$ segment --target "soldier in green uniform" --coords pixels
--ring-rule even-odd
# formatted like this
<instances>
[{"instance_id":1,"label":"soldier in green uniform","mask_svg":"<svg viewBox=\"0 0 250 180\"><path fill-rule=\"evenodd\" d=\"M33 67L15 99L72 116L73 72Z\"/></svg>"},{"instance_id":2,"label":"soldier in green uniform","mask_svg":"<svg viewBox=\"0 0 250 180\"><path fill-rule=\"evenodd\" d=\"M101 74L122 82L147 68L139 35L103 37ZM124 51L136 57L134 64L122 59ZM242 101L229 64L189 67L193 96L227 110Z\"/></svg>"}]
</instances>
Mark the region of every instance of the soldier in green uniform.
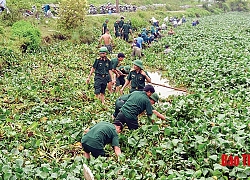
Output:
<instances>
[{"instance_id":1,"label":"soldier in green uniform","mask_svg":"<svg viewBox=\"0 0 250 180\"><path fill-rule=\"evenodd\" d=\"M130 83L131 83L131 87L130 92L131 93L134 91L142 91L145 86L145 80L150 83L151 81L151 79L146 71L143 70L143 64L141 60L136 60L133 62L134 66L134 70L130 71L129 75L127 77L126 81L124 85L120 90L121 94L123 94L124 88Z\"/></svg>"},{"instance_id":2,"label":"soldier in green uniform","mask_svg":"<svg viewBox=\"0 0 250 180\"><path fill-rule=\"evenodd\" d=\"M131 68L129 68L131 67L127 65L125 66L121 66L117 69L120 71L117 71L122 73L118 73L118 76L116 78L116 85L115 83L116 88L116 92L119 92L120 88L120 87L124 86L125 82L125 78L129 73Z\"/></svg>"},{"instance_id":3,"label":"soldier in green uniform","mask_svg":"<svg viewBox=\"0 0 250 180\"><path fill-rule=\"evenodd\" d=\"M103 105L104 103L104 98L105 90L107 86L108 81L111 80L109 77L109 75L112 79L112 70L111 62L107 57L108 49L105 47L101 47L99 51L100 55L101 56L97 59L95 61L90 71L90 73L86 81L87 85L89 83L92 73L95 72L94 83L94 85L96 97L100 99ZM112 82L115 83L115 79L114 78Z\"/></svg>"},{"instance_id":4,"label":"soldier in green uniform","mask_svg":"<svg viewBox=\"0 0 250 180\"><path fill-rule=\"evenodd\" d=\"M120 111L120 110L125 103L129 98L131 94L126 94L128 95L123 95L118 98L117 99L115 103L115 112L114 112L112 117L114 118L112 119L116 118L116 117ZM156 92L154 93L149 97L151 105L153 105L158 102L159 98L158 94ZM165 120L165 116L160 113L153 108L153 110L152 110L155 115L159 118L163 120Z\"/></svg>"},{"instance_id":5,"label":"soldier in green uniform","mask_svg":"<svg viewBox=\"0 0 250 180\"><path fill-rule=\"evenodd\" d=\"M119 147L119 139L118 134L122 131L123 127L122 123L118 122L115 122L112 124L108 122L100 122L98 123L92 127L84 131L87 133L83 136L81 141L82 147L85 151L84 155L88 160L90 157L90 153L91 153L93 157L97 158L99 156L105 156L105 152L104 149L105 145L111 143L111 144L114 149L116 155L118 156L122 153Z\"/></svg>"},{"instance_id":6,"label":"soldier in green uniform","mask_svg":"<svg viewBox=\"0 0 250 180\"><path fill-rule=\"evenodd\" d=\"M129 38L129 33L132 33L132 30L130 24L129 26L129 21L125 23L124 23L121 30L122 30L123 40L125 40L127 43Z\"/></svg>"},{"instance_id":7,"label":"soldier in green uniform","mask_svg":"<svg viewBox=\"0 0 250 180\"><path fill-rule=\"evenodd\" d=\"M106 29L108 29L107 25L109 21L110 20L106 19L102 26L102 36L104 33L105 35Z\"/></svg>"},{"instance_id":8,"label":"soldier in green uniform","mask_svg":"<svg viewBox=\"0 0 250 180\"><path fill-rule=\"evenodd\" d=\"M122 28L124 24L124 17L121 17L121 18L119 22L119 26L120 36L122 36Z\"/></svg>"},{"instance_id":9,"label":"soldier in green uniform","mask_svg":"<svg viewBox=\"0 0 250 180\"><path fill-rule=\"evenodd\" d=\"M138 129L139 125L138 124L138 118L137 116L143 112L145 109L146 111L148 116L151 116L153 113L153 108L150 102L150 101L149 97L155 92L154 87L151 85L146 85L143 91L136 91L130 94L128 99L122 107L119 112L115 119L115 122L120 122L123 124L125 124L126 123L129 129L130 130L134 129Z\"/></svg>"},{"instance_id":10,"label":"soldier in green uniform","mask_svg":"<svg viewBox=\"0 0 250 180\"><path fill-rule=\"evenodd\" d=\"M120 31L119 22L121 21L117 20L116 20L114 24L114 33L116 38L120 37Z\"/></svg>"},{"instance_id":11,"label":"soldier in green uniform","mask_svg":"<svg viewBox=\"0 0 250 180\"><path fill-rule=\"evenodd\" d=\"M121 62L122 62L125 57L124 53L118 53L117 57L112 59L111 58L111 63L112 71L114 74L113 79L116 79L116 77L119 77L119 74L122 74L117 67L120 63ZM109 82L108 85L108 89L111 94L112 92L112 82Z\"/></svg>"}]
</instances>

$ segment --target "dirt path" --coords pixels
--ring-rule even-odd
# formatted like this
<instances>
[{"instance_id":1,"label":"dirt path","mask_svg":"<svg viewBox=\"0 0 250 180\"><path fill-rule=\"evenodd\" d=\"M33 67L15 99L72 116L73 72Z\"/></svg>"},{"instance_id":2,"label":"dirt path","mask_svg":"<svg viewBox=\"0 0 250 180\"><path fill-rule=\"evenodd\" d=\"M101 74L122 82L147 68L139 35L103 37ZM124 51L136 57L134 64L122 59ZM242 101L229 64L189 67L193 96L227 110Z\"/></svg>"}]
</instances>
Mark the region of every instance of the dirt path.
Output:
<instances>
[{"instance_id":1,"label":"dirt path","mask_svg":"<svg viewBox=\"0 0 250 180\"><path fill-rule=\"evenodd\" d=\"M181 10L177 11L167 11L165 12L170 12L174 13L179 12L186 12L184 10Z\"/></svg>"}]
</instances>

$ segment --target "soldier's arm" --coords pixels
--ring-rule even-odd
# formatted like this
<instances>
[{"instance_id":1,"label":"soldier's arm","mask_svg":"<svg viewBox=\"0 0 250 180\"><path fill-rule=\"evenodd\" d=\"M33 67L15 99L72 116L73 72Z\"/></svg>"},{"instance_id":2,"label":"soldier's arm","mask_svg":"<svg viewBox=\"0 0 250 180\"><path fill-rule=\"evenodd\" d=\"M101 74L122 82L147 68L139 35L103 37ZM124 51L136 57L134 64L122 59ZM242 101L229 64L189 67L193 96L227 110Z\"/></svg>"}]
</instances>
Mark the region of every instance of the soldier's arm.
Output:
<instances>
[{"instance_id":1,"label":"soldier's arm","mask_svg":"<svg viewBox=\"0 0 250 180\"><path fill-rule=\"evenodd\" d=\"M99 41L99 44L101 44L103 37L104 36L101 36L98 41Z\"/></svg>"},{"instance_id":2,"label":"soldier's arm","mask_svg":"<svg viewBox=\"0 0 250 180\"><path fill-rule=\"evenodd\" d=\"M85 134L89 132L89 128L85 130L84 133Z\"/></svg>"},{"instance_id":3,"label":"soldier's arm","mask_svg":"<svg viewBox=\"0 0 250 180\"><path fill-rule=\"evenodd\" d=\"M120 90L120 93L123 94L124 89L130 82L127 78L126 81L124 85Z\"/></svg>"},{"instance_id":4,"label":"soldier's arm","mask_svg":"<svg viewBox=\"0 0 250 180\"><path fill-rule=\"evenodd\" d=\"M165 117L165 116L158 112L159 111L153 110L153 113L159 118L163 120L167 119Z\"/></svg>"},{"instance_id":5,"label":"soldier's arm","mask_svg":"<svg viewBox=\"0 0 250 180\"><path fill-rule=\"evenodd\" d=\"M147 82L151 83L151 79L145 71L141 70L141 73L144 77L145 75L145 79L147 80Z\"/></svg>"},{"instance_id":6,"label":"soldier's arm","mask_svg":"<svg viewBox=\"0 0 250 180\"><path fill-rule=\"evenodd\" d=\"M90 79L90 78L92 74L95 70L95 68L93 66L90 71L90 73L86 81L87 85L89 83Z\"/></svg>"},{"instance_id":7,"label":"soldier's arm","mask_svg":"<svg viewBox=\"0 0 250 180\"><path fill-rule=\"evenodd\" d=\"M123 92L124 88L126 88L126 87L129 83L130 82L127 78L126 81L124 85L121 89Z\"/></svg>"}]
</instances>

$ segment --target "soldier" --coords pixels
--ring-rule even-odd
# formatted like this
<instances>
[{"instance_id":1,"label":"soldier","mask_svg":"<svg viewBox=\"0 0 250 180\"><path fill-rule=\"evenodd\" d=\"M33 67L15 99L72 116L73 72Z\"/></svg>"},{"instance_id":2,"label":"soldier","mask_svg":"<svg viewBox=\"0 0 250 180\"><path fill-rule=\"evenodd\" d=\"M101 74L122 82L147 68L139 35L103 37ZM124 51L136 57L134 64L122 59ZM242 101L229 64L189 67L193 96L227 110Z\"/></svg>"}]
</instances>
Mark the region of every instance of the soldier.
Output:
<instances>
[{"instance_id":1,"label":"soldier","mask_svg":"<svg viewBox=\"0 0 250 180\"><path fill-rule=\"evenodd\" d=\"M151 81L151 79L146 71L143 70L143 65L141 60L136 60L132 63L134 64L134 70L130 71L129 75L127 77L126 81L124 85L120 91L122 95L124 90L124 89L130 82L131 84L131 88L129 92L132 93L134 91L143 91L143 89L145 86L145 80L150 83Z\"/></svg>"},{"instance_id":2,"label":"soldier","mask_svg":"<svg viewBox=\"0 0 250 180\"><path fill-rule=\"evenodd\" d=\"M125 78L129 73L131 68L129 67L131 66L126 65L128 66L120 66L118 69L121 73L120 72L116 78L116 85L115 83L116 88L116 92L119 92L121 85L122 87L125 83Z\"/></svg>"},{"instance_id":3,"label":"soldier","mask_svg":"<svg viewBox=\"0 0 250 180\"><path fill-rule=\"evenodd\" d=\"M138 124L138 118L137 116L143 112L145 109L146 111L148 116L151 116L153 113L153 108L150 101L149 97L155 92L154 87L151 85L146 85L143 91L136 91L130 94L127 101L125 103L120 110L115 119L115 122L120 122L123 124L125 124L126 123L129 129L129 130L138 129L139 125Z\"/></svg>"},{"instance_id":4,"label":"soldier","mask_svg":"<svg viewBox=\"0 0 250 180\"><path fill-rule=\"evenodd\" d=\"M110 20L106 19L102 26L102 36L104 33L105 35L106 29L108 29L107 25L109 21Z\"/></svg>"},{"instance_id":5,"label":"soldier","mask_svg":"<svg viewBox=\"0 0 250 180\"><path fill-rule=\"evenodd\" d=\"M120 111L120 110L127 100L129 99L130 95L131 94L126 94L128 95L123 95L118 98L115 103L115 111L112 116L114 120L115 117L116 119L116 117ZM153 105L159 101L159 97L157 93L154 93L149 97L151 105ZM152 110L155 115L159 118L163 120L165 120L165 119L164 115L163 115L157 111L153 109L154 110Z\"/></svg>"},{"instance_id":6,"label":"soldier","mask_svg":"<svg viewBox=\"0 0 250 180\"><path fill-rule=\"evenodd\" d=\"M114 33L116 38L120 37L120 33L119 22L121 21L117 20L114 24Z\"/></svg>"},{"instance_id":7,"label":"soldier","mask_svg":"<svg viewBox=\"0 0 250 180\"><path fill-rule=\"evenodd\" d=\"M101 47L99 51L100 55L101 56L97 59L95 61L90 71L90 73L86 81L87 85L90 81L91 74L95 72L94 83L95 93L96 97L100 99L103 105L104 103L104 96L108 81L111 80L110 78L109 80L109 76L112 78L112 71L111 62L107 57L108 49L105 47ZM115 83L115 79L111 82Z\"/></svg>"},{"instance_id":8,"label":"soldier","mask_svg":"<svg viewBox=\"0 0 250 180\"><path fill-rule=\"evenodd\" d=\"M119 22L119 26L120 36L122 36L122 28L124 24L124 17L121 17L121 18Z\"/></svg>"},{"instance_id":9,"label":"soldier","mask_svg":"<svg viewBox=\"0 0 250 180\"><path fill-rule=\"evenodd\" d=\"M124 23L122 27L122 30L123 40L125 40L127 43L129 38L129 33L132 33L132 30L130 24L129 26L129 21L125 23Z\"/></svg>"},{"instance_id":10,"label":"soldier","mask_svg":"<svg viewBox=\"0 0 250 180\"><path fill-rule=\"evenodd\" d=\"M121 75L123 75L123 73L117 68L120 63L121 62L122 62L125 57L126 56L122 53L118 53L117 58L115 58L111 59L111 63L112 71L114 74L113 79L115 79ZM112 92L112 82L109 82L108 85L108 89L111 94Z\"/></svg>"},{"instance_id":11,"label":"soldier","mask_svg":"<svg viewBox=\"0 0 250 180\"><path fill-rule=\"evenodd\" d=\"M85 130L85 134L82 138L81 143L82 143L82 147L85 151L84 155L88 160L90 157L90 153L96 158L99 156L105 156L105 152L104 149L105 145L111 143L114 149L116 155L118 156L122 153L121 152L119 145L119 139L118 134L122 131L123 127L122 123L118 122L116 122L112 124L108 122L100 122L95 125L89 129Z\"/></svg>"}]
</instances>

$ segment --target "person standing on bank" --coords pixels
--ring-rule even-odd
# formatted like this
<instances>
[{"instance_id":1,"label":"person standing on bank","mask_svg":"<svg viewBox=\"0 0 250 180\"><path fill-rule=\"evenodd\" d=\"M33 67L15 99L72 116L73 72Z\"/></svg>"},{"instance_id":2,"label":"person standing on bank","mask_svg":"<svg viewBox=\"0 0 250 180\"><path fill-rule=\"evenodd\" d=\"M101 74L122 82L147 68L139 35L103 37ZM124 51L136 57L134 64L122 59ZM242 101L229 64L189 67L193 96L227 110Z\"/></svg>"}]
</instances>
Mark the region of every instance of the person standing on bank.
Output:
<instances>
[{"instance_id":1,"label":"person standing on bank","mask_svg":"<svg viewBox=\"0 0 250 180\"><path fill-rule=\"evenodd\" d=\"M145 109L148 115L150 118L153 113L153 108L152 106L149 98L155 91L154 87L151 85L146 85L143 91L136 91L130 94L127 101L125 103L120 110L120 111L116 117L114 122L120 122L123 124L125 124L126 123L129 129L129 130L138 129L139 125L138 124L138 118L137 116L143 112Z\"/></svg>"},{"instance_id":2,"label":"person standing on bank","mask_svg":"<svg viewBox=\"0 0 250 180\"><path fill-rule=\"evenodd\" d=\"M110 20L106 19L102 26L102 36L104 33L105 35L106 29L108 29L107 25L109 21Z\"/></svg>"},{"instance_id":3,"label":"person standing on bank","mask_svg":"<svg viewBox=\"0 0 250 180\"><path fill-rule=\"evenodd\" d=\"M115 103L115 111L112 116L113 119L116 118L122 107L129 98L131 94L125 94L127 95L123 95L118 98L117 99ZM149 97L151 105L153 105L159 101L159 97L157 93L156 92L154 93ZM165 120L165 116L160 113L153 108L153 110L152 110L155 115L159 118L163 120Z\"/></svg>"},{"instance_id":4,"label":"person standing on bank","mask_svg":"<svg viewBox=\"0 0 250 180\"><path fill-rule=\"evenodd\" d=\"M116 20L114 24L114 33L116 38L120 37L120 29L119 24L120 20Z\"/></svg>"},{"instance_id":5,"label":"person standing on bank","mask_svg":"<svg viewBox=\"0 0 250 180\"><path fill-rule=\"evenodd\" d=\"M117 68L120 63L121 62L122 62L125 57L126 56L122 53L118 53L117 58L115 58L111 59L111 63L112 71L114 74L113 79L115 79L120 76L118 75L121 74L119 75L124 74ZM111 94L112 92L112 82L109 82L108 85L108 89Z\"/></svg>"},{"instance_id":6,"label":"person standing on bank","mask_svg":"<svg viewBox=\"0 0 250 180\"><path fill-rule=\"evenodd\" d=\"M123 39L123 41L124 39L127 43L129 39L129 33L133 34L132 33L132 29L130 25L129 26L129 21L127 21L127 22L123 24L121 31L122 31Z\"/></svg>"},{"instance_id":7,"label":"person standing on bank","mask_svg":"<svg viewBox=\"0 0 250 180\"><path fill-rule=\"evenodd\" d=\"M83 150L85 151L84 155L88 160L90 157L90 153L91 153L93 157L97 158L99 156L105 156L105 152L104 149L105 145L111 143L111 144L114 149L116 155L118 156L122 153L121 152L119 145L119 139L118 134L122 131L123 127L123 124L119 122L115 122L112 124L108 122L102 122L98 123L92 127L86 130L85 129L85 134L82 138L81 142Z\"/></svg>"},{"instance_id":8,"label":"person standing on bank","mask_svg":"<svg viewBox=\"0 0 250 180\"><path fill-rule=\"evenodd\" d=\"M130 82L131 84L131 88L129 92L132 93L134 91L143 91L143 89L145 86L145 80L149 83L151 83L151 79L146 71L143 70L143 64L141 60L136 60L133 62L134 66L134 70L130 71L129 75L128 75L125 83L123 87L121 88L120 93L123 94L123 92L127 85L129 85Z\"/></svg>"},{"instance_id":9,"label":"person standing on bank","mask_svg":"<svg viewBox=\"0 0 250 180\"><path fill-rule=\"evenodd\" d=\"M124 17L121 17L119 23L119 28L121 39L123 35L122 34L122 28L124 24Z\"/></svg>"},{"instance_id":10,"label":"person standing on bank","mask_svg":"<svg viewBox=\"0 0 250 180\"><path fill-rule=\"evenodd\" d=\"M101 47L99 51L100 55L101 56L97 59L95 61L90 71L90 73L86 81L87 85L90 81L91 74L95 72L94 83L95 93L96 97L100 99L103 105L104 103L104 96L108 81L111 80L109 77L109 75L112 79L112 70L111 62L107 57L108 49L105 47ZM115 79L111 81L114 83L115 83Z\"/></svg>"}]
</instances>

